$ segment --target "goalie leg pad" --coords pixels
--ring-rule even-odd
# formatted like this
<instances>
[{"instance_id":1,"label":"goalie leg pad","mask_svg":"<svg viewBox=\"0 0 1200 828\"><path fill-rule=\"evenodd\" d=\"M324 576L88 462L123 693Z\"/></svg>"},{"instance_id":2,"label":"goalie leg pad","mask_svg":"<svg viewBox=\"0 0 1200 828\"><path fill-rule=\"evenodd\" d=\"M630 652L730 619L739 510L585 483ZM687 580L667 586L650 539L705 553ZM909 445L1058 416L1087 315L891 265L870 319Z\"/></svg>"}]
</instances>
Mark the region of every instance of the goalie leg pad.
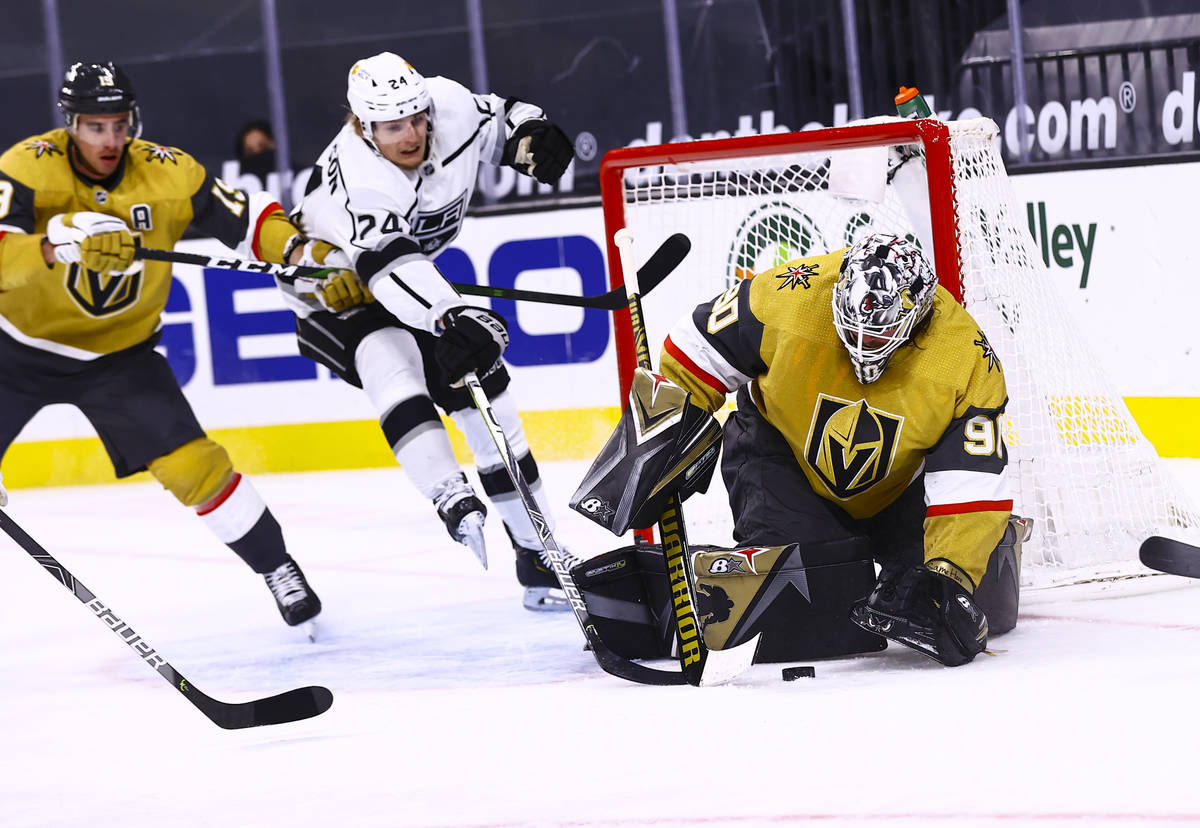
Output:
<instances>
[{"instance_id":1,"label":"goalie leg pad","mask_svg":"<svg viewBox=\"0 0 1200 828\"><path fill-rule=\"evenodd\" d=\"M755 656L756 663L805 660L883 650L885 642L877 635L856 627L849 619L849 607L872 587L876 578L869 541L861 536L835 540L697 551L693 557L700 622L707 647L717 650L735 647L762 633Z\"/></svg>"},{"instance_id":2,"label":"goalie leg pad","mask_svg":"<svg viewBox=\"0 0 1200 828\"><path fill-rule=\"evenodd\" d=\"M674 643L674 627L671 614L664 559L660 545L639 544L610 551L580 563L570 571L585 601L589 615L601 640L616 654L631 659L671 657Z\"/></svg>"},{"instance_id":3,"label":"goalie leg pad","mask_svg":"<svg viewBox=\"0 0 1200 828\"><path fill-rule=\"evenodd\" d=\"M990 636L1000 635L1013 629L1016 625L1019 604L1022 545L1032 534L1033 520L1012 514L1001 540L989 558L986 571L974 593L974 600L987 616Z\"/></svg>"},{"instance_id":4,"label":"goalie leg pad","mask_svg":"<svg viewBox=\"0 0 1200 828\"><path fill-rule=\"evenodd\" d=\"M849 606L871 589L875 579L868 546L861 537L829 542L732 549L698 545L692 548L697 578L697 603L706 644L713 649L729 648L762 634L754 659L755 663L794 661L876 651L885 648L884 638L856 627L849 619ZM640 545L621 548L586 561L571 570L602 640L617 653L628 658L665 658L675 655L671 597L661 545Z\"/></svg>"}]
</instances>

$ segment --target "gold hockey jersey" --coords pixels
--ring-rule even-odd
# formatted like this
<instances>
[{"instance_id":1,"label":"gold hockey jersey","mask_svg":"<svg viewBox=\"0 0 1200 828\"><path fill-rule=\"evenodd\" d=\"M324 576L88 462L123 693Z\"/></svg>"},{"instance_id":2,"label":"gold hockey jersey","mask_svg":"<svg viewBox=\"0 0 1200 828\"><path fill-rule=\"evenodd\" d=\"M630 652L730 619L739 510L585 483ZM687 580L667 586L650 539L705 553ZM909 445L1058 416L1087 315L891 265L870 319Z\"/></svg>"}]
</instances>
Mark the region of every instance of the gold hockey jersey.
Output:
<instances>
[{"instance_id":1,"label":"gold hockey jersey","mask_svg":"<svg viewBox=\"0 0 1200 828\"><path fill-rule=\"evenodd\" d=\"M78 264L45 266L39 242L51 217L58 213L93 211L122 218L143 246L171 250L189 224L247 255L279 262L287 239L296 232L276 202L266 193L248 194L224 183L182 150L139 139L129 142L119 168L108 179L93 183L76 174L69 161L69 135L61 128L21 141L0 156L0 329L23 344L83 361L136 345L151 336L158 328L171 285L171 264L147 261L140 273L100 274Z\"/></svg>"},{"instance_id":2,"label":"gold hockey jersey","mask_svg":"<svg viewBox=\"0 0 1200 828\"><path fill-rule=\"evenodd\" d=\"M1002 536L1012 505L1006 473L1007 456L998 421L1008 400L1000 362L977 324L944 288L938 287L929 324L894 354L879 380L861 385L833 325L832 294L845 250L790 262L746 280L710 302L703 303L672 329L661 353L661 373L693 394L693 401L715 412L729 393L746 384L760 413L783 434L814 491L859 519L880 513L923 472L927 507L924 529L926 562L943 557L964 570L978 586L990 554Z\"/></svg>"}]
</instances>

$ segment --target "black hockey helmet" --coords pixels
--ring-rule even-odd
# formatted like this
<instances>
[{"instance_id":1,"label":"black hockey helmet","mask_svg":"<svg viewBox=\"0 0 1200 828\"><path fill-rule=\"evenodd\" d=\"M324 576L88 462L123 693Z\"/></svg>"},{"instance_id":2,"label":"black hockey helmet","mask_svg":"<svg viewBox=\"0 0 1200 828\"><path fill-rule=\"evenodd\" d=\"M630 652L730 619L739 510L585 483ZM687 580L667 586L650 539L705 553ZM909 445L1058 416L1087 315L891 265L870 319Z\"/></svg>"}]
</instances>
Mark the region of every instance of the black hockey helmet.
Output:
<instances>
[{"instance_id":1,"label":"black hockey helmet","mask_svg":"<svg viewBox=\"0 0 1200 828\"><path fill-rule=\"evenodd\" d=\"M80 114L116 114L128 112L130 119L130 135L135 138L141 134L141 119L133 86L127 75L110 60L104 63L89 63L77 62L68 67L58 98L58 104L68 129L74 129Z\"/></svg>"}]
</instances>

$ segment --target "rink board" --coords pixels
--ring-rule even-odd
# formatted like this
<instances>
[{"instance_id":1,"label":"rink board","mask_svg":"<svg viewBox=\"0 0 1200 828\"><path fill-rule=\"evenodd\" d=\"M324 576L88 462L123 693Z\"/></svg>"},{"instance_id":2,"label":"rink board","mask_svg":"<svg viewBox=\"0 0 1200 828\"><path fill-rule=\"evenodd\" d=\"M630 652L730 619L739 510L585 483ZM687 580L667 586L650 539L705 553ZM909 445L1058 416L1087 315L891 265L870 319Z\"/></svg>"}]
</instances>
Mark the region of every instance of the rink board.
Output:
<instances>
[{"instance_id":1,"label":"rink board","mask_svg":"<svg viewBox=\"0 0 1200 828\"><path fill-rule=\"evenodd\" d=\"M1164 456L1199 457L1200 438L1190 426L1200 415L1200 365L1193 325L1180 319L1179 309L1200 307L1200 253L1189 245L1168 242L1190 238L1191 194L1200 189L1200 163L1017 176L1012 180L1036 246L1063 296L1065 311L1073 314L1146 434ZM291 316L269 279L261 276L179 265L164 322L163 347L204 427L230 450L239 468L248 472L387 466L394 462L364 395L297 353ZM532 446L546 460L582 459L596 453L619 413L611 316L603 311L481 299L509 318L512 343L506 355ZM600 208L587 207L560 211L473 218L438 263L451 280L591 295L608 290ZM83 484L113 480L112 470L89 424L73 407L53 406L35 417L3 460L4 480L14 486ZM688 279L686 263L646 300L646 314L652 342L660 342L675 319L704 297ZM181 242L180 249L222 252L211 239ZM468 459L460 436L451 430L457 452Z\"/></svg>"}]
</instances>

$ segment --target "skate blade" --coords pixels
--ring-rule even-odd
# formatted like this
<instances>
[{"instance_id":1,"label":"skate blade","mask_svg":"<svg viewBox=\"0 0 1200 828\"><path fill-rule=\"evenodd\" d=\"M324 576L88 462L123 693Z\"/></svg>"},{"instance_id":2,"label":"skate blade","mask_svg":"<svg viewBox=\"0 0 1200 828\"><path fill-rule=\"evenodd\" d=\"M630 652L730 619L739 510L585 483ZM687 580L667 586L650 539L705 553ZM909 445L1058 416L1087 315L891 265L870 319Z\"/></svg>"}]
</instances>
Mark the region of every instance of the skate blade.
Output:
<instances>
[{"instance_id":1,"label":"skate blade","mask_svg":"<svg viewBox=\"0 0 1200 828\"><path fill-rule=\"evenodd\" d=\"M526 587L523 598L523 606L528 610L540 612L556 612L569 611L572 607L561 590L548 587Z\"/></svg>"},{"instance_id":2,"label":"skate blade","mask_svg":"<svg viewBox=\"0 0 1200 828\"><path fill-rule=\"evenodd\" d=\"M483 528L484 520L483 515L478 512L471 512L460 521L458 529L461 543L470 549L486 571L488 567L485 542L483 535Z\"/></svg>"},{"instance_id":3,"label":"skate blade","mask_svg":"<svg viewBox=\"0 0 1200 828\"><path fill-rule=\"evenodd\" d=\"M310 642L315 643L317 639L318 629L317 623L315 620L311 620L301 625Z\"/></svg>"}]
</instances>

